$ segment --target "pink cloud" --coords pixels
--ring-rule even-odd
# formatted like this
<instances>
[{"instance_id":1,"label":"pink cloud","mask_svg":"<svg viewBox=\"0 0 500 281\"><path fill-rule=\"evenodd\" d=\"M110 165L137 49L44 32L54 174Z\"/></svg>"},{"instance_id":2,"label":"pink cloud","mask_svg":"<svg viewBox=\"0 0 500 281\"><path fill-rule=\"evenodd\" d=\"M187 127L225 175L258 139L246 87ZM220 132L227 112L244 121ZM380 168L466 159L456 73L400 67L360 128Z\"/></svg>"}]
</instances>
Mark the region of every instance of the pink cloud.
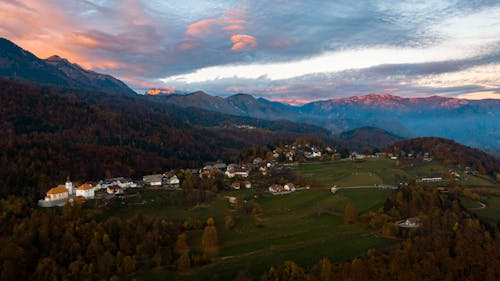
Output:
<instances>
[{"instance_id":1,"label":"pink cloud","mask_svg":"<svg viewBox=\"0 0 500 281\"><path fill-rule=\"evenodd\" d=\"M228 31L241 31L245 30L245 27L241 25L228 25L230 26L226 26L222 28L223 30Z\"/></svg>"},{"instance_id":2,"label":"pink cloud","mask_svg":"<svg viewBox=\"0 0 500 281\"><path fill-rule=\"evenodd\" d=\"M187 27L186 34L187 35L195 37L202 37L206 35L211 34L220 30L230 30L236 26L238 26L238 30L243 30L245 29L244 25L248 23L244 20L238 19L234 19L222 17L223 18L216 18L204 19L191 24ZM228 27L230 29L224 29Z\"/></svg>"},{"instance_id":3,"label":"pink cloud","mask_svg":"<svg viewBox=\"0 0 500 281\"><path fill-rule=\"evenodd\" d=\"M175 47L175 51L187 51L199 48L200 44L195 41L191 40L186 40L178 43Z\"/></svg>"},{"instance_id":4,"label":"pink cloud","mask_svg":"<svg viewBox=\"0 0 500 281\"><path fill-rule=\"evenodd\" d=\"M230 37L232 38L230 39L233 44L232 48L230 49L233 51L242 51L257 47L257 41L255 37L249 35L243 34L236 34Z\"/></svg>"}]
</instances>

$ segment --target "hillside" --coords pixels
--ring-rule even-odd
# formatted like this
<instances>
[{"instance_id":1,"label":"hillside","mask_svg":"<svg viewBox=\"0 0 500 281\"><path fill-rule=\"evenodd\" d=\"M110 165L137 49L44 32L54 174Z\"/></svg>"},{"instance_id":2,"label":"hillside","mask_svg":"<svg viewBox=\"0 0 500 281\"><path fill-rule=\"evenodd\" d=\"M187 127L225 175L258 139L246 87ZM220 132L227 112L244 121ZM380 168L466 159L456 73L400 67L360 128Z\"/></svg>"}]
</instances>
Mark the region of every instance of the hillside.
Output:
<instances>
[{"instance_id":1,"label":"hillside","mask_svg":"<svg viewBox=\"0 0 500 281\"><path fill-rule=\"evenodd\" d=\"M367 126L343 132L335 140L342 146L347 147L351 149L358 150L359 153L365 148L370 148L370 149L387 147L395 142L403 139L402 137L398 136L379 128L371 127Z\"/></svg>"},{"instance_id":2,"label":"hillside","mask_svg":"<svg viewBox=\"0 0 500 281\"><path fill-rule=\"evenodd\" d=\"M6 39L0 37L0 76L9 77L16 79L23 79L39 83L56 85L110 92L135 95L136 93L121 81L109 75L102 74L87 70L58 56L53 56L45 60L37 57L28 51L23 49Z\"/></svg>"},{"instance_id":3,"label":"hillside","mask_svg":"<svg viewBox=\"0 0 500 281\"><path fill-rule=\"evenodd\" d=\"M281 126L270 121L242 120L235 119L233 125L244 125L248 121L257 126L260 121L265 128L251 129L219 126L218 120L213 121L214 128L206 128L195 120L189 121L178 108L166 108L151 102L140 96L126 96L71 88L42 86L35 84L13 82L5 79L0 79L0 100L5 101L0 109L0 176L2 189L0 194L15 193L37 194L45 191L53 184L69 176L75 179L94 180L115 175L136 177L151 172L157 172L172 168L198 167L205 161L214 161L218 159L235 159L243 147L254 145L265 145L284 139L292 139L303 135L300 131L308 132L315 135L322 134L309 125L296 125L295 133L284 131ZM227 124L231 124L232 117L220 114L219 118ZM197 119L210 120L199 115ZM289 124L292 131L295 125Z\"/></svg>"},{"instance_id":4,"label":"hillside","mask_svg":"<svg viewBox=\"0 0 500 281\"><path fill-rule=\"evenodd\" d=\"M488 174L495 177L500 171L500 160L480 150L460 144L452 140L433 137L425 137L399 141L390 146L388 150L395 153L403 152L416 154L429 153L436 159L441 161L446 164L450 164L459 165L463 167L470 167L482 174Z\"/></svg>"}]
</instances>

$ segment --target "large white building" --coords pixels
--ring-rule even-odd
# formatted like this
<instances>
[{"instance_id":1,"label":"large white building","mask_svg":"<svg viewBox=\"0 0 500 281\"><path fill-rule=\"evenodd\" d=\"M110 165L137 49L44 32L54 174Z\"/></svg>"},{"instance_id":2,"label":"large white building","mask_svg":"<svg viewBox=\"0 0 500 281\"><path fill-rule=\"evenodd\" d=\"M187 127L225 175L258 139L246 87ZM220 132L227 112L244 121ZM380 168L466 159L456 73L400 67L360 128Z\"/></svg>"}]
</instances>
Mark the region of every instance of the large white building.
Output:
<instances>
[{"instance_id":1,"label":"large white building","mask_svg":"<svg viewBox=\"0 0 500 281\"><path fill-rule=\"evenodd\" d=\"M51 188L46 194L45 198L38 201L38 205L42 207L46 207L63 206L68 200L69 196L67 188L64 186L59 186L57 187Z\"/></svg>"},{"instance_id":2,"label":"large white building","mask_svg":"<svg viewBox=\"0 0 500 281\"><path fill-rule=\"evenodd\" d=\"M76 196L82 196L86 199L94 199L95 195L95 192L93 187L89 184L84 184L79 186L78 186L76 190Z\"/></svg>"}]
</instances>

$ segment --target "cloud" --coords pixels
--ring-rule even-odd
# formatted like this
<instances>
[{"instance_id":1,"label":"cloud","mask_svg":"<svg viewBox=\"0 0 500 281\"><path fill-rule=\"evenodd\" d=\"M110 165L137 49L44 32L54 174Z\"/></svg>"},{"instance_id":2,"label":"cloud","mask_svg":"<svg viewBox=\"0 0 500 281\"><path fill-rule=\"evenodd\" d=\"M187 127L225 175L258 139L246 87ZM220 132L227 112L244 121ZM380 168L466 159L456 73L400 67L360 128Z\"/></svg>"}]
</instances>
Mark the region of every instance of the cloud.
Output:
<instances>
[{"instance_id":1,"label":"cloud","mask_svg":"<svg viewBox=\"0 0 500 281\"><path fill-rule=\"evenodd\" d=\"M41 57L57 54L85 67L122 78L135 89L153 85L157 87L174 86L180 90L205 90L218 95L224 95L236 90L272 98L295 100L311 100L375 92L417 96L433 95L474 97L498 92L498 69L494 66L500 64L500 5L494 1L399 1L395 0L354 2L348 0L307 2L278 0L269 2L263 0L241 1L182 1L108 0L104 1L26 0L0 0L0 34Z\"/></svg>"},{"instance_id":2,"label":"cloud","mask_svg":"<svg viewBox=\"0 0 500 281\"><path fill-rule=\"evenodd\" d=\"M236 51L242 51L257 47L257 41L255 37L249 35L243 34L236 34L230 37L232 38L230 39L233 44L231 50Z\"/></svg>"},{"instance_id":3,"label":"cloud","mask_svg":"<svg viewBox=\"0 0 500 281\"><path fill-rule=\"evenodd\" d=\"M189 36L196 37L201 37L208 36L221 31L240 31L245 30L248 23L245 19L247 18L247 14L243 11L238 9L231 9L223 12L220 17L203 19L190 24L187 27L185 34Z\"/></svg>"}]
</instances>

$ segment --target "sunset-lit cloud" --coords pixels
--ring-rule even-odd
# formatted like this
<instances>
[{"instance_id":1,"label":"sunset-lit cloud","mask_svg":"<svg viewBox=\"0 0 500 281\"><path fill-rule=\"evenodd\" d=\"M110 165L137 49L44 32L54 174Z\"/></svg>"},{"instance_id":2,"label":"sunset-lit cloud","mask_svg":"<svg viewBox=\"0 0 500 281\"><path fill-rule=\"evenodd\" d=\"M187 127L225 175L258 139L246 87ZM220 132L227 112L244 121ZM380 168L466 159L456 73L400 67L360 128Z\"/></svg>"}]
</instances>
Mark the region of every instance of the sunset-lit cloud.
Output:
<instances>
[{"instance_id":1,"label":"sunset-lit cloud","mask_svg":"<svg viewBox=\"0 0 500 281\"><path fill-rule=\"evenodd\" d=\"M234 51L243 51L251 48L255 48L257 45L257 41L255 37L249 35L243 34L236 34L232 36L231 37L231 41L233 45L231 49Z\"/></svg>"},{"instance_id":2,"label":"sunset-lit cloud","mask_svg":"<svg viewBox=\"0 0 500 281\"><path fill-rule=\"evenodd\" d=\"M308 3L300 1L185 1L178 3L174 1L116 0L95 1L31 0L0 0L0 35L43 58L56 54L89 69L111 74L123 80L139 92L144 92L147 87L176 89L177 91L204 90L210 93L224 96L232 93L241 92L288 102L323 99L372 93L387 93L406 96L441 95L468 98L495 97L499 94L500 36L500 5L494 1L398 1L394 0L359 2L345 0Z\"/></svg>"}]
</instances>

